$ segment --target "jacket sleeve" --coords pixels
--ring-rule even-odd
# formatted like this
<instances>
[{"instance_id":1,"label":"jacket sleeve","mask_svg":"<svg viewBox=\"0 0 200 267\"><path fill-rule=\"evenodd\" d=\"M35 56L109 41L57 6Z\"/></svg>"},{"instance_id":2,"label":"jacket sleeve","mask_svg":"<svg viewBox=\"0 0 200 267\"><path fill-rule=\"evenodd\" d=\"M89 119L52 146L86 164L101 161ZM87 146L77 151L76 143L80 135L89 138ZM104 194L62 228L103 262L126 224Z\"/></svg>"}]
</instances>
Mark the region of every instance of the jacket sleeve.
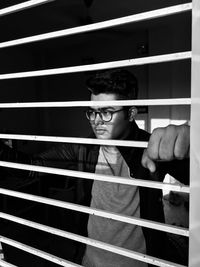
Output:
<instances>
[{"instance_id":1,"label":"jacket sleeve","mask_svg":"<svg viewBox=\"0 0 200 267\"><path fill-rule=\"evenodd\" d=\"M6 145L2 142L0 142L0 161L12 162L17 163L30 164L31 162L31 158L30 156L23 153L19 152L14 149L13 149ZM29 171L23 171L11 168L4 168L6 173L10 175L20 176L21 175L29 175Z\"/></svg>"},{"instance_id":2,"label":"jacket sleeve","mask_svg":"<svg viewBox=\"0 0 200 267\"><path fill-rule=\"evenodd\" d=\"M77 164L78 146L79 145L68 144L64 144L53 147L50 149L40 154L34 155L29 155L16 150L11 148L7 146L2 143L0 143L0 160L3 161L19 163L43 166L60 168L71 169L76 169ZM33 172L8 168L8 172L12 175L16 175L25 174L32 177L36 174Z\"/></svg>"},{"instance_id":3,"label":"jacket sleeve","mask_svg":"<svg viewBox=\"0 0 200 267\"><path fill-rule=\"evenodd\" d=\"M53 147L48 150L41 153L33 156L32 158L32 162L35 166L36 165L59 168L70 169L74 170L77 169L78 159L79 145L71 144L61 144L63 145L58 145Z\"/></svg>"}]
</instances>

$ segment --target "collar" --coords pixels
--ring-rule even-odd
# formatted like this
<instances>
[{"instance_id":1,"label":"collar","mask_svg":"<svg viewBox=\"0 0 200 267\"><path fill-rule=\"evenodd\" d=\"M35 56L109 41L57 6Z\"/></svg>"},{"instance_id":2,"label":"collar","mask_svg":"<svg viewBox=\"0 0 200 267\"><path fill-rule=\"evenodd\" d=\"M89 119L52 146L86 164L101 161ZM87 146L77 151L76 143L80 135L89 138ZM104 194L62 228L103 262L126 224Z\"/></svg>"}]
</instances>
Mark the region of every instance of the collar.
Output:
<instances>
[{"instance_id":1,"label":"collar","mask_svg":"<svg viewBox=\"0 0 200 267\"><path fill-rule=\"evenodd\" d=\"M131 124L131 129L129 134L124 140L143 141L148 141L150 136L151 135L147 132L139 128L135 122L134 120ZM138 158L139 155L141 159L141 154L142 154L144 149L136 147L123 147L119 146L121 147L117 147L124 158L128 164L129 166L129 161L134 157ZM90 145L92 146L92 150L96 151L99 150L100 145ZM95 134L93 133L92 133L88 136L91 138L96 138Z\"/></svg>"},{"instance_id":2,"label":"collar","mask_svg":"<svg viewBox=\"0 0 200 267\"><path fill-rule=\"evenodd\" d=\"M119 150L122 155L127 163L129 167L133 165L133 159L134 161L134 165L141 165L141 159L143 152L144 149L143 148L135 147L118 147ZM150 134L147 132L139 128L135 122L136 121L134 121L131 126L131 130L129 134L125 140L140 141L148 141L149 139Z\"/></svg>"}]
</instances>

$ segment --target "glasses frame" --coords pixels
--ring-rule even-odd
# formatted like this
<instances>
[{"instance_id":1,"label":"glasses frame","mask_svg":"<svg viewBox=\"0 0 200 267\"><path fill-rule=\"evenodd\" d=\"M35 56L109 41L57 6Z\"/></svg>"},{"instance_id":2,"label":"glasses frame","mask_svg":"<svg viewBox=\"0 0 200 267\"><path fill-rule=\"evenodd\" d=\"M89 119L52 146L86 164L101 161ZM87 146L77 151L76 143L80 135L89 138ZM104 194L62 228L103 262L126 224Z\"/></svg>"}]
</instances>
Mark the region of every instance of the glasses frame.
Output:
<instances>
[{"instance_id":1,"label":"glasses frame","mask_svg":"<svg viewBox=\"0 0 200 267\"><path fill-rule=\"evenodd\" d=\"M108 120L104 120L103 117L102 113L104 109L100 109L97 111L90 109L86 110L86 118L90 121L92 122L95 121L97 114L98 114L102 121L106 122L110 122L113 118L113 114L114 114L123 110L125 109L123 108L118 110L112 111L108 110L107 113L108 111L111 115L111 118ZM89 111L94 112L95 115L93 120L90 119L88 115L88 113Z\"/></svg>"}]
</instances>

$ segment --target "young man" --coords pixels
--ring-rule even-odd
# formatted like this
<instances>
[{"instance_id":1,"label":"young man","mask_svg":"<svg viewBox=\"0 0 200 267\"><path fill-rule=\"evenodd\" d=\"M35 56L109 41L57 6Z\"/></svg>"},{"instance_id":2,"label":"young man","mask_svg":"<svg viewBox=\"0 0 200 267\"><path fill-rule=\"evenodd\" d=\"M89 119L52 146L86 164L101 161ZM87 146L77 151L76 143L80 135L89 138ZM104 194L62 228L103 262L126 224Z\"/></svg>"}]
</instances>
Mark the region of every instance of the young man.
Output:
<instances>
[{"instance_id":1,"label":"young man","mask_svg":"<svg viewBox=\"0 0 200 267\"><path fill-rule=\"evenodd\" d=\"M109 175L127 177L131 179L138 179L162 181L167 172L184 183L188 183L189 171L188 159L189 141L189 127L185 125L179 126L172 126L156 129L151 135L138 128L134 120L137 113L136 107L109 106L105 103L105 107L98 107L98 101L125 99L135 99L137 95L137 82L135 78L130 72L123 70L110 70L97 73L87 81L87 85L91 95L91 100L97 101L96 105L89 108L86 114L93 131L93 137L101 139L121 139L126 140L149 141L148 149L144 150L140 148L115 147L107 146L63 144L37 156L29 158L2 145L0 149L0 159L16 161L63 168ZM74 189L73 200L78 204L85 205L100 209L145 219L164 223L164 217L162 203L162 191L155 189L130 186L114 183L68 178L70 184ZM89 217L84 214L77 214L73 223L75 232L89 237L98 240L142 253L146 253L153 256L173 260L173 257L167 256L167 238L165 233L143 227L91 215ZM77 244L73 259L87 267L146 267L147 264L90 246L86 247L82 244Z\"/></svg>"},{"instance_id":2,"label":"young man","mask_svg":"<svg viewBox=\"0 0 200 267\"><path fill-rule=\"evenodd\" d=\"M95 168L95 173L133 178L146 179L157 179L162 180L167 171L173 173L178 172L175 176L187 180L188 176L182 173L183 169L176 165L176 172L172 166L164 166L156 171L156 165L155 160L167 160L180 159L187 156L189 145L189 141L188 126L182 126L180 127L172 126L162 129L156 129L150 138L148 150L144 150L136 148L120 148L104 146L100 146L97 162ZM152 220L163 221L163 212L161 206L161 201L162 197L158 190L147 189L117 184L94 181L92 189L91 207L97 208L136 217L140 217ZM165 241L162 239L157 239L159 235L153 235L154 231L145 229L142 231L141 227L94 216L89 216L88 227L88 233L89 237L115 245L121 246L137 252L154 254L156 252L159 256L159 251L163 244L159 244L159 240ZM149 135L138 128L134 121L137 111L135 107L128 108L107 106L99 108L97 103L96 107L91 107L87 112L87 117L90 121L95 137L101 139L124 139L145 141L149 139ZM88 81L88 87L91 92L91 100L96 101L108 101L126 99L135 99L137 95L137 82L134 76L129 72L122 70L115 70L111 71L105 71L97 74ZM116 266L130 267L128 266L140 267L147 266L147 264L127 258L89 246L87 247L83 263L87 267L98 266ZM141 166L141 162L143 166L148 168L151 172Z\"/></svg>"}]
</instances>

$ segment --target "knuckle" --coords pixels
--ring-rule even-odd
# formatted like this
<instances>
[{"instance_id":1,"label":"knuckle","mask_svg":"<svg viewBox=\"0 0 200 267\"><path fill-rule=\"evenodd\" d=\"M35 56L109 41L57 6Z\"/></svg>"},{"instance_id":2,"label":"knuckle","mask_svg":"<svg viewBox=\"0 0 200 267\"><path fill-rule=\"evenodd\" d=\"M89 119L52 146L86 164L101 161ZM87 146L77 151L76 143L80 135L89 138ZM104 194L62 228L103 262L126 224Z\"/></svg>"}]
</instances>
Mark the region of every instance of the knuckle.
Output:
<instances>
[{"instance_id":1,"label":"knuckle","mask_svg":"<svg viewBox=\"0 0 200 267\"><path fill-rule=\"evenodd\" d=\"M175 125L168 125L166 128L166 134L170 135L168 136L175 134L177 131L177 126Z\"/></svg>"},{"instance_id":2,"label":"knuckle","mask_svg":"<svg viewBox=\"0 0 200 267\"><path fill-rule=\"evenodd\" d=\"M159 128L155 128L152 132L152 136L154 136L161 135L164 131L164 127L157 127Z\"/></svg>"}]
</instances>

